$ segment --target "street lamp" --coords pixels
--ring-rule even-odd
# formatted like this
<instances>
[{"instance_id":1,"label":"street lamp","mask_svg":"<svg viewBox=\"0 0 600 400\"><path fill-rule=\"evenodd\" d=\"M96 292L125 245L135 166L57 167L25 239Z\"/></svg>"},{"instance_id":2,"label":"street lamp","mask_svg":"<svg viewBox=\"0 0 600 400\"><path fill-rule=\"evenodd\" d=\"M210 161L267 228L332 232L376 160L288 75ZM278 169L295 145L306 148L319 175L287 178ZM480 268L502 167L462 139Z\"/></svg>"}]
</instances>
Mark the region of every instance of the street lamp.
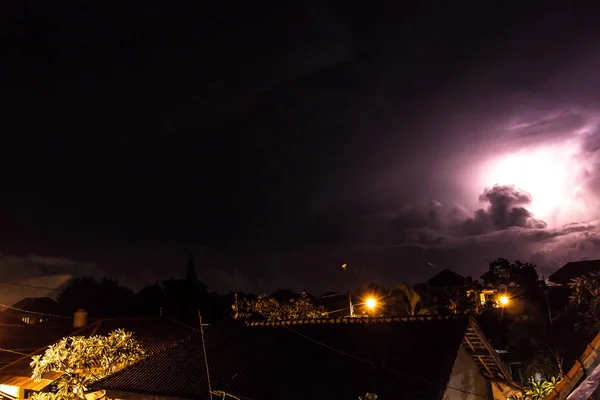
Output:
<instances>
[{"instance_id":1,"label":"street lamp","mask_svg":"<svg viewBox=\"0 0 600 400\"><path fill-rule=\"evenodd\" d=\"M367 308L368 309L372 311L373 310L377 307L377 300L373 297L368 297L365 301L365 305Z\"/></svg>"},{"instance_id":2,"label":"street lamp","mask_svg":"<svg viewBox=\"0 0 600 400\"><path fill-rule=\"evenodd\" d=\"M510 301L509 297L505 295L501 295L498 300L499 300L500 305L503 307L508 305Z\"/></svg>"}]
</instances>

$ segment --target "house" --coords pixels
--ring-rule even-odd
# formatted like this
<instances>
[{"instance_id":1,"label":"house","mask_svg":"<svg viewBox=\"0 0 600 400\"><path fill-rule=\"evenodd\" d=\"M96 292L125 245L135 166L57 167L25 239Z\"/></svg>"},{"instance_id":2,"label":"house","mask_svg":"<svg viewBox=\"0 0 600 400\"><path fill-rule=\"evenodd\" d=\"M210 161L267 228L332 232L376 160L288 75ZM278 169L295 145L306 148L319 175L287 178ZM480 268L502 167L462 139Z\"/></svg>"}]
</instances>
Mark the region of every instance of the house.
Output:
<instances>
[{"instance_id":1,"label":"house","mask_svg":"<svg viewBox=\"0 0 600 400\"><path fill-rule=\"evenodd\" d=\"M600 332L586 348L582 354L569 371L557 385L555 389L543 399L546 400L562 400L566 399L573 400L583 400L596 399L600 398Z\"/></svg>"},{"instance_id":2,"label":"house","mask_svg":"<svg viewBox=\"0 0 600 400\"><path fill-rule=\"evenodd\" d=\"M142 400L209 399L209 391L223 399L353 399L375 392L381 399L462 399L504 399L521 389L511 381L509 373L483 335L476 322L466 315L444 317L434 316L369 318L330 318L273 322L252 322L228 321L204 327L205 332L120 371L92 385L89 395Z\"/></svg>"},{"instance_id":3,"label":"house","mask_svg":"<svg viewBox=\"0 0 600 400\"><path fill-rule=\"evenodd\" d=\"M75 331L70 323L57 326L34 325L14 324L3 324L0 328L0 369L13 363L24 357L23 354L35 353L40 348L46 346L59 340L63 337L70 335ZM5 395L8 393L14 393L13 389L6 386L6 380L0 379L0 395Z\"/></svg>"},{"instance_id":4,"label":"house","mask_svg":"<svg viewBox=\"0 0 600 400\"><path fill-rule=\"evenodd\" d=\"M59 341L64 336L83 336L106 335L117 329L122 329L132 332L140 343L145 352L150 356L193 336L197 334L198 330L178 322L159 317L146 317L144 318L126 318L98 320L88 325L75 329L70 325L60 327L32 326L19 326L24 343L18 342L17 338L13 338L11 343L2 343L2 333L0 333L0 345L5 349L14 349L21 346L20 354L11 353L7 356L0 352L3 357L0 366L0 396L16 399L26 399L33 392L51 389L54 381L60 377L60 373L47 373L39 383L31 379L32 370L29 364L33 355L43 354L48 346ZM19 333L16 329L12 329L7 339Z\"/></svg>"},{"instance_id":5,"label":"house","mask_svg":"<svg viewBox=\"0 0 600 400\"><path fill-rule=\"evenodd\" d=\"M29 297L23 299L9 307L6 308L5 313L6 317L12 320L21 322L27 324L35 324L47 322L50 320L54 320L64 318L63 310L56 301L48 297Z\"/></svg>"},{"instance_id":6,"label":"house","mask_svg":"<svg viewBox=\"0 0 600 400\"><path fill-rule=\"evenodd\" d=\"M585 260L583 261L569 262L549 276L548 280L555 284L563 285L567 285L571 279L594 272L600 272L600 260Z\"/></svg>"},{"instance_id":7,"label":"house","mask_svg":"<svg viewBox=\"0 0 600 400\"><path fill-rule=\"evenodd\" d=\"M487 288L478 283L473 281L471 277L464 277L448 269L444 269L424 283L427 291L437 295L445 295L466 296L466 298L472 299L473 304L478 308L484 307L489 304L495 307L499 307L498 301L499 293L496 288Z\"/></svg>"}]
</instances>

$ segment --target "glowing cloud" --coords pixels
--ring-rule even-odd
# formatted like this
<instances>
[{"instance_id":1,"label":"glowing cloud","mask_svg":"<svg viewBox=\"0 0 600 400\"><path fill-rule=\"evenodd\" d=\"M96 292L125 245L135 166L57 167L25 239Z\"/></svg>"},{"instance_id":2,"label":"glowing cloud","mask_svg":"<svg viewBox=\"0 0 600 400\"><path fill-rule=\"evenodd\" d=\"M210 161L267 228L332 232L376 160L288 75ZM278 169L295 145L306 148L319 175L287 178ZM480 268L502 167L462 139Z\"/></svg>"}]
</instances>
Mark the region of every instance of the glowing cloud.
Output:
<instances>
[{"instance_id":1,"label":"glowing cloud","mask_svg":"<svg viewBox=\"0 0 600 400\"><path fill-rule=\"evenodd\" d=\"M542 146L537 148L517 151L494 158L483 166L479 180L479 185L488 187L497 184L504 185L511 184L530 193L532 197L532 202L526 206L536 217L547 221L550 225L571 222L585 214L585 205L579 195L580 189L578 179L581 164L576 157L578 147L570 142L562 145Z\"/></svg>"}]
</instances>

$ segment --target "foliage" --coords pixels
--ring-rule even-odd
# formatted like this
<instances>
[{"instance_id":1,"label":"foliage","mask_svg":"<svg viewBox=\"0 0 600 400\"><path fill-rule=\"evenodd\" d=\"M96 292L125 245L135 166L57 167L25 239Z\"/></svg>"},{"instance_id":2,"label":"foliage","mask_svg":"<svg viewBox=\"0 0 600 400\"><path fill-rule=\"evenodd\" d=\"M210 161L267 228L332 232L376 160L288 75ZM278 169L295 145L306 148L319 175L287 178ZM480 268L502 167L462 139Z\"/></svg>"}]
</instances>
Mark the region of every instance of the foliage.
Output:
<instances>
[{"instance_id":1,"label":"foliage","mask_svg":"<svg viewBox=\"0 0 600 400\"><path fill-rule=\"evenodd\" d=\"M573 279L568 283L571 290L571 295L569 298L570 304L575 307L580 311L580 315L583 317L583 321L577 325L578 328L583 325L588 330L592 332L597 332L600 328L600 273L595 272L582 276Z\"/></svg>"},{"instance_id":2,"label":"foliage","mask_svg":"<svg viewBox=\"0 0 600 400\"><path fill-rule=\"evenodd\" d=\"M389 305L396 314L413 316L425 313L426 312L421 297L414 289L414 288L405 283L399 283L391 293L389 300Z\"/></svg>"},{"instance_id":3,"label":"foliage","mask_svg":"<svg viewBox=\"0 0 600 400\"><path fill-rule=\"evenodd\" d=\"M85 277L71 280L58 296L57 300L64 310L72 313L78 309L82 308L95 317L108 317L129 316L135 314L135 297L133 291L128 288L119 285L117 281L110 278L103 278L99 280L89 277ZM97 301L100 297L103 301Z\"/></svg>"},{"instance_id":4,"label":"foliage","mask_svg":"<svg viewBox=\"0 0 600 400\"><path fill-rule=\"evenodd\" d=\"M560 378L554 377L548 380L537 380L531 379L528 384L524 393L517 395L510 396L508 400L515 400L519 399L526 400L541 400L545 398L556 386L560 382Z\"/></svg>"},{"instance_id":5,"label":"foliage","mask_svg":"<svg viewBox=\"0 0 600 400\"><path fill-rule=\"evenodd\" d=\"M499 258L489 264L489 270L480 277L485 284L496 287L501 285L508 286L516 285L525 289L526 290L535 288L535 287L538 280L537 267L534 263L523 263L518 260L513 263L506 259L502 258Z\"/></svg>"},{"instance_id":6,"label":"foliage","mask_svg":"<svg viewBox=\"0 0 600 400\"><path fill-rule=\"evenodd\" d=\"M560 340L560 331L549 324L543 307L523 302L523 307L518 314L509 317L508 328L508 345L511 352L519 355L525 367L525 375L530 377L540 373L543 377L562 375L565 349Z\"/></svg>"},{"instance_id":7,"label":"foliage","mask_svg":"<svg viewBox=\"0 0 600 400\"><path fill-rule=\"evenodd\" d=\"M359 396L358 399L361 400L377 400L378 396L377 394L371 393L366 393L365 396Z\"/></svg>"},{"instance_id":8,"label":"foliage","mask_svg":"<svg viewBox=\"0 0 600 400\"><path fill-rule=\"evenodd\" d=\"M239 315L248 318L263 318L270 321L279 320L302 319L309 319L326 317L327 313L324 307L314 305L306 292L302 292L299 299L292 299L286 304L282 304L273 298L265 295L260 295L255 299L243 299L239 307ZM235 303L231 308L236 310Z\"/></svg>"},{"instance_id":9,"label":"foliage","mask_svg":"<svg viewBox=\"0 0 600 400\"><path fill-rule=\"evenodd\" d=\"M33 395L33 400L64 399L83 399L85 391L90 384L115 372L120 368L133 364L143 356L144 352L132 333L118 329L105 336L98 335L90 337L76 336L64 338L56 344L50 346L43 355L33 356L30 364L33 369L32 378L38 381L42 379L45 373L52 372L60 372L64 374L57 381L57 394L41 393Z\"/></svg>"},{"instance_id":10,"label":"foliage","mask_svg":"<svg viewBox=\"0 0 600 400\"><path fill-rule=\"evenodd\" d=\"M365 396L359 396L358 399L361 400L377 400L378 396L377 394L371 393L366 393Z\"/></svg>"},{"instance_id":11,"label":"foliage","mask_svg":"<svg viewBox=\"0 0 600 400\"><path fill-rule=\"evenodd\" d=\"M465 288L452 293L447 291L438 298L438 309L442 312L446 312L452 314L459 314L479 311L477 299L475 293L467 294Z\"/></svg>"}]
</instances>

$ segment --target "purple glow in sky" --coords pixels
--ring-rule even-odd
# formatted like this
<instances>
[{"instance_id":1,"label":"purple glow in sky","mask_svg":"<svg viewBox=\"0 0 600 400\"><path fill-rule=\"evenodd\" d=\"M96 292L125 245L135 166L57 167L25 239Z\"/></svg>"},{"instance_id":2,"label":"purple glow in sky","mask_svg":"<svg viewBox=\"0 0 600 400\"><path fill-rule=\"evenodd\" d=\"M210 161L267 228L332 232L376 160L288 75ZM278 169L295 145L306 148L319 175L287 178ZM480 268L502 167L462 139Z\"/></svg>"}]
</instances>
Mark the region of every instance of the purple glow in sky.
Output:
<instances>
[{"instance_id":1,"label":"purple glow in sky","mask_svg":"<svg viewBox=\"0 0 600 400\"><path fill-rule=\"evenodd\" d=\"M303 2L273 8L251 3L232 9L218 2L179 8L163 2L127 5L118 13L104 2L73 10L49 5L25 12L19 5L1 15L8 19L0 25L11 46L1 67L7 103L0 116L7 131L0 171L6 192L0 199L0 273L29 282L37 277L76 275L112 275L135 288L183 274L188 250L195 254L200 278L215 291L246 290L266 292L285 287L319 292L377 281L386 284L423 281L443 267L477 278L497 256L535 262L545 276L569 260L600 257L600 104L598 25L600 11L568 3L526 2L438 2L435 6L419 1L398 3L393 7L349 3ZM338 276L341 264L348 264L348 283Z\"/></svg>"}]
</instances>

